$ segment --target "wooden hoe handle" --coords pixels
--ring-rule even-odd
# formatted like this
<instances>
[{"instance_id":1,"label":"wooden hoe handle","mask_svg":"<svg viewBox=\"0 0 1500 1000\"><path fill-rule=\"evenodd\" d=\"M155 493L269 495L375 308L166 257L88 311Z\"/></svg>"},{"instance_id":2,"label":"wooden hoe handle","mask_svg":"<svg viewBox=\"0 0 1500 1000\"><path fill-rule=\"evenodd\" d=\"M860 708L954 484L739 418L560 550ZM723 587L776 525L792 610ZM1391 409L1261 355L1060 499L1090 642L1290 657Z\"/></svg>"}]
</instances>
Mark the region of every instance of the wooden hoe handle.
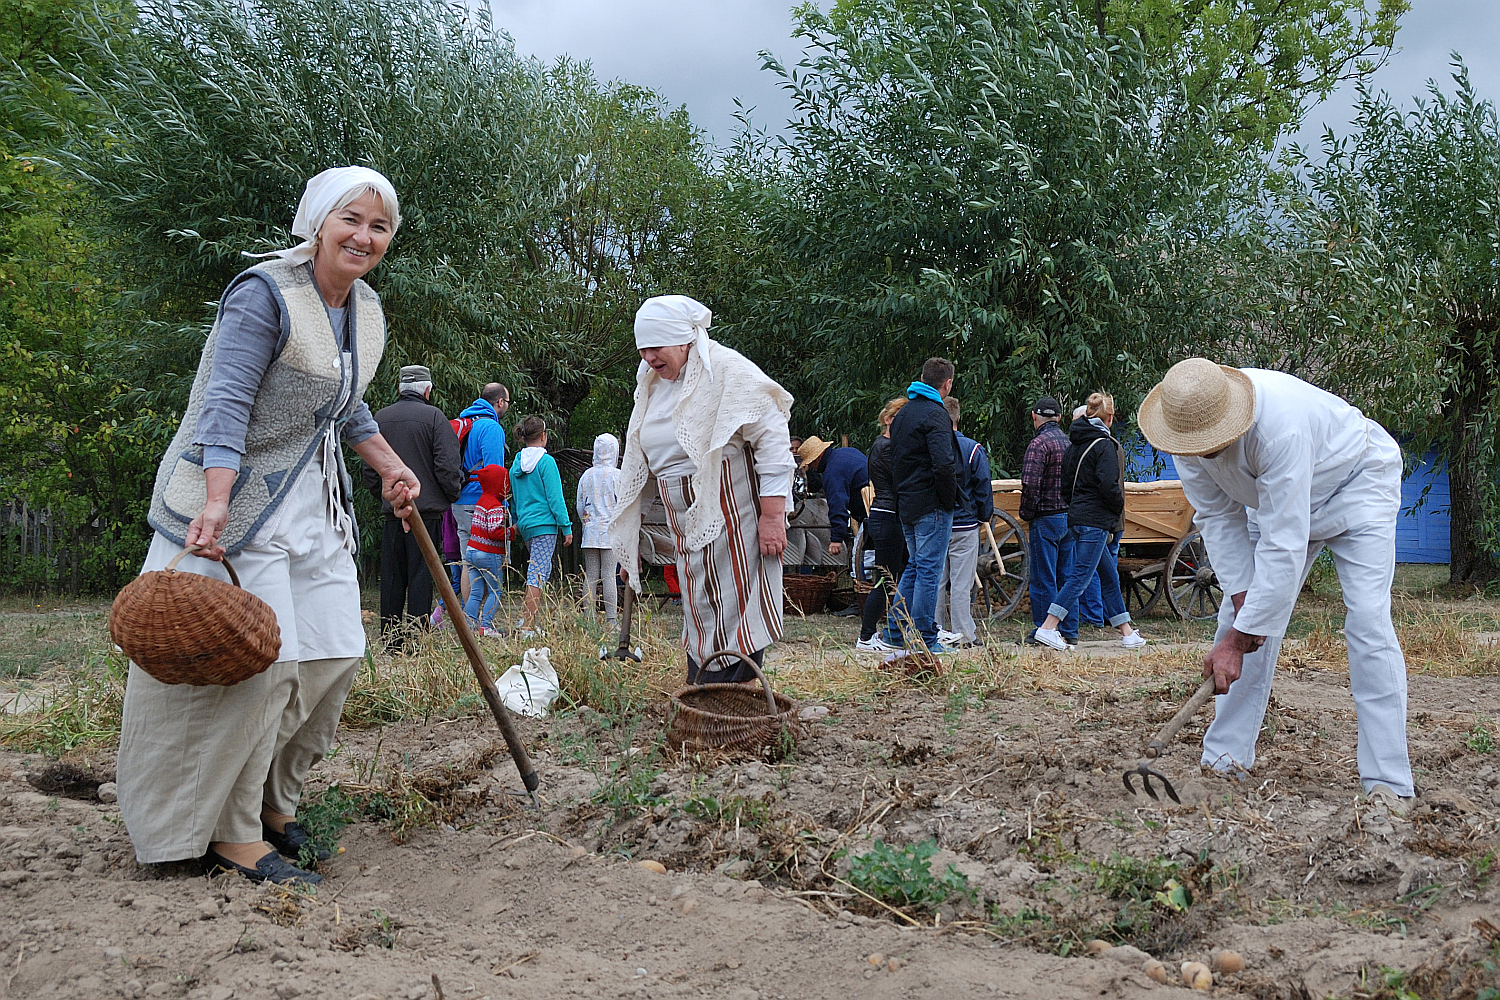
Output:
<instances>
[{"instance_id":1,"label":"wooden hoe handle","mask_svg":"<svg viewBox=\"0 0 1500 1000\"><path fill-rule=\"evenodd\" d=\"M1145 757L1154 759L1161 755L1186 723L1214 693L1214 678L1207 678L1198 687L1190 698L1158 733L1145 749Z\"/></svg>"}]
</instances>

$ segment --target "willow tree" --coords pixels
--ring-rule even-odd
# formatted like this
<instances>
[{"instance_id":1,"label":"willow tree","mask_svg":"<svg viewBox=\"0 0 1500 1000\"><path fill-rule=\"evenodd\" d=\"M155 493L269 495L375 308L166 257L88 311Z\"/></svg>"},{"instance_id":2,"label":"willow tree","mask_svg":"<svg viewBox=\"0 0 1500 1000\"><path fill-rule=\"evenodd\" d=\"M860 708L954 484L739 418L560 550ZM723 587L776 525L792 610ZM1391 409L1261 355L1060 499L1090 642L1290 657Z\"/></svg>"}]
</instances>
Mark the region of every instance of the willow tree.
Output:
<instances>
[{"instance_id":1,"label":"willow tree","mask_svg":"<svg viewBox=\"0 0 1500 1000\"><path fill-rule=\"evenodd\" d=\"M290 245L289 225L305 179L330 165L364 163L389 175L402 199L403 225L387 257L370 278L384 300L391 338L371 402L394 395L394 366L418 361L434 368L440 401L451 408L468 402L492 378L510 383L519 406L565 420L598 377L627 372L629 318L641 298L672 282L703 173L700 138L683 111L669 109L651 92L626 85L600 85L585 63L524 59L486 17L436 0L143 0L134 34L123 39L98 20L86 27L97 58L75 74L75 90L97 110L68 151L70 165L88 180L106 210L105 227L138 321L130 344L140 382L180 406L213 303L250 252Z\"/></svg>"},{"instance_id":2,"label":"willow tree","mask_svg":"<svg viewBox=\"0 0 1500 1000\"><path fill-rule=\"evenodd\" d=\"M800 397L797 418L808 430L865 432L883 396L908 384L928 355L946 355L958 364L956 392L970 415L969 430L994 445L997 465L1014 468L1030 431L1024 407L1041 390L1076 401L1098 386L1116 390L1126 409L1192 332L1180 306L1160 293L1190 250L1204 193L1222 173L1222 141L1211 113L1186 106L1170 75L1153 67L1136 37L1099 39L1095 26L1063 3L1044 0L941 0L935 3L871 0L799 9L799 34L812 52L796 67L770 66L782 75L797 107L784 142L744 140L729 169L743 178L742 210L752 221L756 253L748 257L726 335L755 352Z\"/></svg>"}]
</instances>

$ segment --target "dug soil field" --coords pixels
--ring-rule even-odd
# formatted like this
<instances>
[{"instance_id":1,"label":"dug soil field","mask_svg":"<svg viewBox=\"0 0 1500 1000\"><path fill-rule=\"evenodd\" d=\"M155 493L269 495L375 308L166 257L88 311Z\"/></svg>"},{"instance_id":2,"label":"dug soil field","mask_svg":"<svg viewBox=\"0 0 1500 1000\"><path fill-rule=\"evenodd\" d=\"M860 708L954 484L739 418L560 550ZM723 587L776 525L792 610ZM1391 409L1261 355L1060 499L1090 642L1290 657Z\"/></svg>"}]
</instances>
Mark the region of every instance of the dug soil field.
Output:
<instances>
[{"instance_id":1,"label":"dug soil field","mask_svg":"<svg viewBox=\"0 0 1500 1000\"><path fill-rule=\"evenodd\" d=\"M349 701L339 744L312 779L301 817L338 851L316 892L290 892L202 874L194 865L137 866L110 786L122 675L105 638L102 607L11 602L0 617L6 711L0 725L0 996L497 1000L501 997L931 998L1130 996L1183 990L1183 963L1209 966L1203 985L1220 997L1493 1000L1500 992L1500 653L1496 602L1410 586L1397 599L1398 622L1410 665L1410 743L1421 795L1403 816L1360 796L1354 761L1356 729L1336 593L1305 594L1286 646L1254 773L1240 781L1200 773L1196 746L1212 709L1191 722L1161 761L1182 802L1128 795L1120 776L1195 685L1205 625L1148 618L1146 652L1123 654L1103 631L1068 656L1019 647L1020 623L995 623L985 648L946 659L941 673L912 675L850 651L855 619L796 618L766 663L774 687L798 699L801 732L752 760L674 753L662 738L682 662L676 609L650 606L637 632L645 664L600 663L601 630L558 608L545 636L564 688L551 717L519 723L543 779L540 809L515 793L520 783L450 631L423 638L413 656L371 655ZM496 671L520 660L521 642L503 638L485 647Z\"/></svg>"}]
</instances>

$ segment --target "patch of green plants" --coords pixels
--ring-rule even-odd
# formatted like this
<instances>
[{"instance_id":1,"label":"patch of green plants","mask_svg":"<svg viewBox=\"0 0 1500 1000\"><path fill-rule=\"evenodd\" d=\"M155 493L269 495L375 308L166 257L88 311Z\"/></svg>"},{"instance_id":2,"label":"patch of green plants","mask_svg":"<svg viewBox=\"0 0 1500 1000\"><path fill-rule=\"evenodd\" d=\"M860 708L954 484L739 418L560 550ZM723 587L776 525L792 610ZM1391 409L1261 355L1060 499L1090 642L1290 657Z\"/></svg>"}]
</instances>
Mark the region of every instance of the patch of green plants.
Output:
<instances>
[{"instance_id":1,"label":"patch of green plants","mask_svg":"<svg viewBox=\"0 0 1500 1000\"><path fill-rule=\"evenodd\" d=\"M870 852L852 857L848 878L850 883L871 896L893 906L932 909L956 895L974 899L966 876L951 864L940 874L933 874L930 860L938 851L936 840L930 840L895 848L878 839Z\"/></svg>"},{"instance_id":2,"label":"patch of green plants","mask_svg":"<svg viewBox=\"0 0 1500 1000\"><path fill-rule=\"evenodd\" d=\"M1488 727L1494 724L1487 717L1481 717L1470 730L1464 743L1469 750L1476 753L1487 754L1493 752L1496 746L1496 734Z\"/></svg>"},{"instance_id":3,"label":"patch of green plants","mask_svg":"<svg viewBox=\"0 0 1500 1000\"><path fill-rule=\"evenodd\" d=\"M317 864L316 848L320 846L331 853L337 853L340 834L348 824L364 819L388 822L396 817L398 811L384 792L351 793L338 784L332 784L319 795L303 800L298 807L298 821L310 838L309 843L303 847L299 862L305 869Z\"/></svg>"},{"instance_id":4,"label":"patch of green plants","mask_svg":"<svg viewBox=\"0 0 1500 1000\"><path fill-rule=\"evenodd\" d=\"M727 826L741 826L753 830L758 829L767 822L770 816L770 807L764 801L734 795L722 801L713 796L701 795L689 799L681 806L684 812L698 819Z\"/></svg>"}]
</instances>

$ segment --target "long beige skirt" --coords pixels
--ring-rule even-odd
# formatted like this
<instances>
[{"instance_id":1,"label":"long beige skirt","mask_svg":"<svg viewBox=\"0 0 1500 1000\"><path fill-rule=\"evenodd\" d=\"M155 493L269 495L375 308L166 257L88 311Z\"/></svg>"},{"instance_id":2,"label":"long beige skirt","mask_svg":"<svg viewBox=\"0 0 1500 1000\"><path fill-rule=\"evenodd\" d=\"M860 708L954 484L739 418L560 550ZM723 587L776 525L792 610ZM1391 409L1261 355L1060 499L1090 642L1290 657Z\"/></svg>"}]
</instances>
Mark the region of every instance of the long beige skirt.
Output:
<instances>
[{"instance_id":1,"label":"long beige skirt","mask_svg":"<svg viewBox=\"0 0 1500 1000\"><path fill-rule=\"evenodd\" d=\"M730 649L749 655L768 646L783 635L782 563L778 556L764 557L759 552L758 519L760 513L759 484L751 456L740 442L734 440L722 450L720 501L726 528L713 542L696 552L686 552L682 523L693 498L690 477L675 477L657 482L676 547L676 560L684 609L684 644L689 655L700 665L715 651Z\"/></svg>"}]
</instances>

